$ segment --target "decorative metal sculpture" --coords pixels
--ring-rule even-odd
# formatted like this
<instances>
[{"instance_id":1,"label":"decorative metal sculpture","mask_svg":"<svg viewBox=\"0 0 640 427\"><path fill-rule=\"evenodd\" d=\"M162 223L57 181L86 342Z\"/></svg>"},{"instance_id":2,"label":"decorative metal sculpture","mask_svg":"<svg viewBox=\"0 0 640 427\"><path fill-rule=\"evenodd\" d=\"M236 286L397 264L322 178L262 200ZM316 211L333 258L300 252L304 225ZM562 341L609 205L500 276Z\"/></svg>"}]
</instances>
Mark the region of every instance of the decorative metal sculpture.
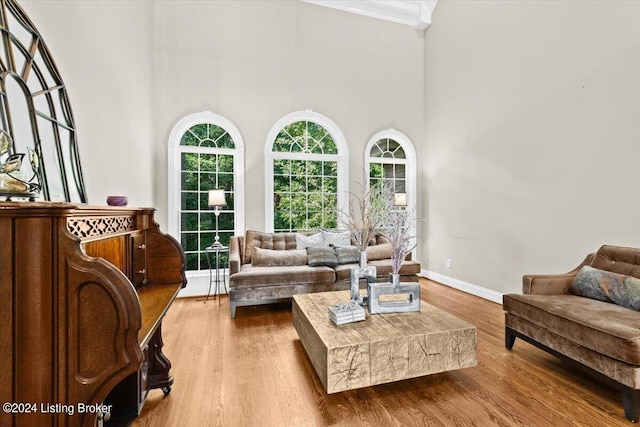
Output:
<instances>
[{"instance_id":1,"label":"decorative metal sculpture","mask_svg":"<svg viewBox=\"0 0 640 427\"><path fill-rule=\"evenodd\" d=\"M360 262L359 267L352 268L350 274L350 294L351 300L356 302L361 305L367 305L368 296L360 294L360 288L359 283L361 279L366 279L368 284L375 283L376 281L376 266L367 266L367 258L366 251L360 251Z\"/></svg>"},{"instance_id":2,"label":"decorative metal sculpture","mask_svg":"<svg viewBox=\"0 0 640 427\"><path fill-rule=\"evenodd\" d=\"M24 153L15 153L12 137L4 131L0 129L0 196L4 196L8 201L15 197L25 197L32 201L40 194L39 165L39 159L34 150L27 147L32 174L30 178L26 180L26 174L21 169L25 155Z\"/></svg>"},{"instance_id":3,"label":"decorative metal sculpture","mask_svg":"<svg viewBox=\"0 0 640 427\"><path fill-rule=\"evenodd\" d=\"M370 314L394 313L405 312L420 312L420 287L419 283L411 282L400 283L398 274L390 274L390 283L370 283L368 286L368 295L367 306ZM381 295L401 295L405 298L399 299L380 300Z\"/></svg>"}]
</instances>

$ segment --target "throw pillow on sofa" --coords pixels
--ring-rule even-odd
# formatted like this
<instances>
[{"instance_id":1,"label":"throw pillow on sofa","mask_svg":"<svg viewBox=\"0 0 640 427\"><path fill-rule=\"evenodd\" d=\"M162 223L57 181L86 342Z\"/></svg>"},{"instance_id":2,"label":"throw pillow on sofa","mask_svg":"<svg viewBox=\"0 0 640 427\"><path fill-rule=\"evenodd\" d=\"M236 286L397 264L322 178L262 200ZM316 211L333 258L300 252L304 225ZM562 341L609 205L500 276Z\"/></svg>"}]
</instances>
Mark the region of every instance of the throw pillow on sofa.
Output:
<instances>
[{"instance_id":1,"label":"throw pillow on sofa","mask_svg":"<svg viewBox=\"0 0 640 427\"><path fill-rule=\"evenodd\" d=\"M640 279L633 277L593 268L589 266L583 266L575 278L570 288L570 292L582 296L607 302L611 302L631 310L640 311Z\"/></svg>"},{"instance_id":2,"label":"throw pillow on sofa","mask_svg":"<svg viewBox=\"0 0 640 427\"><path fill-rule=\"evenodd\" d=\"M608 271L598 269L588 266L583 266L578 273L571 284L570 291L575 294L586 297L607 302L612 302L610 295L611 288L617 286L622 286L626 276Z\"/></svg>"},{"instance_id":3,"label":"throw pillow on sofa","mask_svg":"<svg viewBox=\"0 0 640 427\"><path fill-rule=\"evenodd\" d=\"M322 232L318 232L318 233L308 236L298 233L295 234L296 244L296 249L319 248L325 247L324 238Z\"/></svg>"},{"instance_id":4,"label":"throw pillow on sofa","mask_svg":"<svg viewBox=\"0 0 640 427\"><path fill-rule=\"evenodd\" d=\"M310 248L312 247L306 249L307 257L308 261L308 265L312 267L319 266L336 267L338 264L338 260L335 252L333 248Z\"/></svg>"},{"instance_id":5,"label":"throw pillow on sofa","mask_svg":"<svg viewBox=\"0 0 640 427\"><path fill-rule=\"evenodd\" d=\"M333 246L337 259L339 265L359 263L360 257L360 253L357 247L353 246Z\"/></svg>"},{"instance_id":6,"label":"throw pillow on sofa","mask_svg":"<svg viewBox=\"0 0 640 427\"><path fill-rule=\"evenodd\" d=\"M386 243L384 244L378 244L366 247L367 259L369 261L385 259L390 259L392 256L392 248L390 244Z\"/></svg>"},{"instance_id":7,"label":"throw pillow on sofa","mask_svg":"<svg viewBox=\"0 0 640 427\"><path fill-rule=\"evenodd\" d=\"M610 299L616 304L636 311L640 311L640 279L630 276L626 276L621 286L613 286L610 290Z\"/></svg>"},{"instance_id":8,"label":"throw pillow on sofa","mask_svg":"<svg viewBox=\"0 0 640 427\"><path fill-rule=\"evenodd\" d=\"M351 232L348 230L341 230L323 229L322 232L323 237L325 246L343 246L341 247L349 246L351 242Z\"/></svg>"},{"instance_id":9,"label":"throw pillow on sofa","mask_svg":"<svg viewBox=\"0 0 640 427\"><path fill-rule=\"evenodd\" d=\"M296 266L307 265L307 255L306 250L276 250L264 249L256 247L252 257L252 266L257 267L291 266Z\"/></svg>"}]
</instances>

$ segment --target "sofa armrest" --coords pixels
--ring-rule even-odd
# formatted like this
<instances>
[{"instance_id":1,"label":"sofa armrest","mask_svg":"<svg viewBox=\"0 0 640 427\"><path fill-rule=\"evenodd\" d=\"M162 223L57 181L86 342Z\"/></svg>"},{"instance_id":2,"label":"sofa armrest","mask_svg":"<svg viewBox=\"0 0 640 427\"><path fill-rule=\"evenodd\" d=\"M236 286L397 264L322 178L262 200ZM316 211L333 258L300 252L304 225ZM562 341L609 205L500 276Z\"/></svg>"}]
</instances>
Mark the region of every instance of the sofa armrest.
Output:
<instances>
[{"instance_id":1,"label":"sofa armrest","mask_svg":"<svg viewBox=\"0 0 640 427\"><path fill-rule=\"evenodd\" d=\"M531 275L527 275L523 276L523 294L538 294L551 295L566 294L579 270L586 265L590 265L596 255L593 253L588 255L582 263L569 272L563 274Z\"/></svg>"},{"instance_id":2,"label":"sofa armrest","mask_svg":"<svg viewBox=\"0 0 640 427\"><path fill-rule=\"evenodd\" d=\"M229 244L229 276L239 271L241 265L241 261L240 236L231 236Z\"/></svg>"}]
</instances>

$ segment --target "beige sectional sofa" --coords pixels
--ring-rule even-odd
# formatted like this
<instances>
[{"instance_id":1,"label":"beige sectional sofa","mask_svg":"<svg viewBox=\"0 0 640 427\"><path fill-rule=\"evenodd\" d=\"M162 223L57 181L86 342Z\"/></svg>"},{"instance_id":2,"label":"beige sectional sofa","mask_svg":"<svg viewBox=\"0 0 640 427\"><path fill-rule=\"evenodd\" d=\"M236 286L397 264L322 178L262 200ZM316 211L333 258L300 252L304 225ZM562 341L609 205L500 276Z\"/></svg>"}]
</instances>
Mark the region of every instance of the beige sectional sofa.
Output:
<instances>
[{"instance_id":1,"label":"beige sectional sofa","mask_svg":"<svg viewBox=\"0 0 640 427\"><path fill-rule=\"evenodd\" d=\"M229 281L230 314L234 319L237 306L245 306L274 303L288 299L297 294L338 290L348 290L350 286L350 270L357 264L345 264L334 267L322 266L310 266L306 264L306 251L297 249L296 234L291 232L275 233L267 233L250 230L243 236L235 236L230 239ZM382 237L377 237L367 250L369 260L367 264L377 266L377 281L387 281L391 270L390 250ZM420 271L420 263L407 256L400 271L401 281L417 281L417 275ZM259 266L253 265L257 258L266 256L271 259Z\"/></svg>"},{"instance_id":2,"label":"beige sectional sofa","mask_svg":"<svg viewBox=\"0 0 640 427\"><path fill-rule=\"evenodd\" d=\"M503 297L503 307L505 311L505 341L507 349L512 349L516 338L520 338L554 355L571 362L592 375L620 389L626 418L634 422L638 421L640 406L640 311L640 274L640 249L611 246L602 246L596 254L591 254L575 269L566 274L552 275L529 275L523 277L523 294L508 294ZM577 277L584 276L585 272L595 275L587 281L590 287L585 294L584 287L576 287Z\"/></svg>"}]
</instances>

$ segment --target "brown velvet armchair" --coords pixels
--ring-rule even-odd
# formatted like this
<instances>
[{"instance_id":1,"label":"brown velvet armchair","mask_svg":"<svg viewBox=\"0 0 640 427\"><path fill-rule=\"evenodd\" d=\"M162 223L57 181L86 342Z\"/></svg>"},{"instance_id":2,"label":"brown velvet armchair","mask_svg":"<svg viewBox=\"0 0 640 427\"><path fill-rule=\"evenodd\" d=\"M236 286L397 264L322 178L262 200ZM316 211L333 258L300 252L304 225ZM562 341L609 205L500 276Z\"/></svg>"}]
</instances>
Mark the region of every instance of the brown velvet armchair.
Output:
<instances>
[{"instance_id":1,"label":"brown velvet armchair","mask_svg":"<svg viewBox=\"0 0 640 427\"><path fill-rule=\"evenodd\" d=\"M505 311L505 344L508 349L513 349L516 337L526 341L558 357L576 365L590 374L620 389L626 418L635 422L639 419L640 399L640 312L611 303L571 294L570 287L579 270L586 265L598 269L633 277L640 278L640 249L612 246L602 246L596 254L591 254L577 267L568 273L555 275L527 275L523 277L523 294L508 294L503 296L503 307Z\"/></svg>"}]
</instances>

